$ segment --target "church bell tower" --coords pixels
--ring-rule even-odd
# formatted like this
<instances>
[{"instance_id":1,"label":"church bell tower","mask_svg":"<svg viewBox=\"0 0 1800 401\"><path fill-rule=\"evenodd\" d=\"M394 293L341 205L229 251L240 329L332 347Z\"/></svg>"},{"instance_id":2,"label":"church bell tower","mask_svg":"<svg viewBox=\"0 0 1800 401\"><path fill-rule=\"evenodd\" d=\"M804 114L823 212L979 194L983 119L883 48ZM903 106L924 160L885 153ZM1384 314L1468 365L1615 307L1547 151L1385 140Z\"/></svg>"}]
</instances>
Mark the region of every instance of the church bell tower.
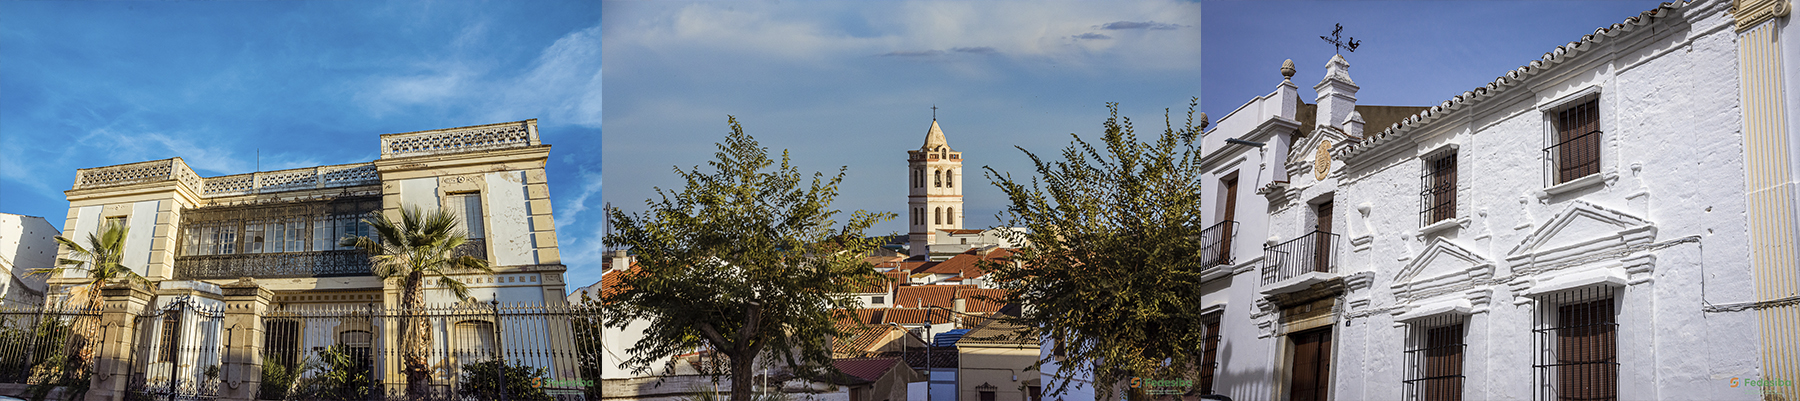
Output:
<instances>
[{"instance_id":1,"label":"church bell tower","mask_svg":"<svg viewBox=\"0 0 1800 401\"><path fill-rule=\"evenodd\" d=\"M962 160L959 152L952 151L934 116L925 141L921 149L908 151L909 176L909 232L910 256L929 255L929 247L942 229L961 229L963 220L962 197Z\"/></svg>"}]
</instances>

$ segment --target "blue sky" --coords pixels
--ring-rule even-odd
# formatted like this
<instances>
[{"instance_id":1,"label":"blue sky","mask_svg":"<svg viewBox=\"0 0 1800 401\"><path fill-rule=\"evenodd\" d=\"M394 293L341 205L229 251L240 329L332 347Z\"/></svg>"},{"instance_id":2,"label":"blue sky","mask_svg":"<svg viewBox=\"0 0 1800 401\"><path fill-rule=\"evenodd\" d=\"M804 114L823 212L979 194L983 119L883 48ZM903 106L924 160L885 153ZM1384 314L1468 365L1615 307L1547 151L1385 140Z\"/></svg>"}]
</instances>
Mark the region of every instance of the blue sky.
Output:
<instances>
[{"instance_id":1,"label":"blue sky","mask_svg":"<svg viewBox=\"0 0 1800 401\"><path fill-rule=\"evenodd\" d=\"M931 122L933 104L950 146L965 157L965 226L991 227L1006 200L981 174L984 165L1025 178L1032 166L1017 146L1051 157L1070 143L1070 132L1097 139L1106 116L1105 102L1121 102L1121 115L1132 118L1141 134L1152 135L1163 130L1163 110L1185 113L1190 98L1200 96L1200 3L1187 1L1075 2L934 2L608 2L602 27L606 93L605 200L629 212L642 212L655 187L679 189L682 185L672 168L705 165L728 130L726 115L735 115L751 135L775 153L787 148L803 172L849 170L835 208L902 213L906 208L906 150L920 148ZM905 233L904 216L871 229L870 234Z\"/></svg>"},{"instance_id":2,"label":"blue sky","mask_svg":"<svg viewBox=\"0 0 1800 401\"><path fill-rule=\"evenodd\" d=\"M62 192L70 188L76 169L181 156L204 177L244 173L263 170L373 161L379 156L377 135L538 118L543 142L553 145L548 171L559 236L572 284L597 281L598 254L597 239L600 179L600 7L592 1L534 1L354 2L348 1L264 2L88 2L0 1L0 212L42 216L60 228L68 210Z\"/></svg>"},{"instance_id":3,"label":"blue sky","mask_svg":"<svg viewBox=\"0 0 1800 401\"><path fill-rule=\"evenodd\" d=\"M1627 1L1360 1L1326 2L1272 1L1206 1L1207 15L1202 29L1206 54L1203 83L1202 110L1216 121L1254 97L1270 94L1282 80L1279 70L1283 60L1293 59L1298 71L1294 78L1305 102L1314 103L1313 85L1319 82L1334 48L1318 36L1330 35L1335 23L1344 25L1341 35L1362 41L1356 51L1343 53L1350 64L1350 74L1359 86L1358 104L1372 105L1432 106L1486 83L1580 37L1658 6L1658 1L1635 0Z\"/></svg>"}]
</instances>

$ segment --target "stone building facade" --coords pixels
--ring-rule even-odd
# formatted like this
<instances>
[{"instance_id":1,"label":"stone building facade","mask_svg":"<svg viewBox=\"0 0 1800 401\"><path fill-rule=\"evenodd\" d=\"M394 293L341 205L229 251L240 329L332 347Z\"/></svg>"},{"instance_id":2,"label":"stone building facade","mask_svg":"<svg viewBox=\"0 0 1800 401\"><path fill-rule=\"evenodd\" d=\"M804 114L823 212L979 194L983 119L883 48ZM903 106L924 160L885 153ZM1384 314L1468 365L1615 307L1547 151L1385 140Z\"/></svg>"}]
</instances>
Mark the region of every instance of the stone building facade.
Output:
<instances>
[{"instance_id":1,"label":"stone building facade","mask_svg":"<svg viewBox=\"0 0 1800 401\"><path fill-rule=\"evenodd\" d=\"M1236 400L1613 399L1764 399L1764 392L1800 399L1795 342L1800 312L1795 285L1796 211L1791 172L1800 160L1795 150L1800 48L1786 41L1800 33L1788 13L1790 1L1701 1L1667 3L1596 31L1481 86L1396 121L1369 121L1354 97L1362 84L1350 79L1350 61L1340 56L1327 61L1311 108L1301 102L1298 87L1288 78L1218 121L1203 136L1208 251L1201 290L1205 332L1200 387ZM1788 386L1751 386L1754 380L1785 380Z\"/></svg>"},{"instance_id":2,"label":"stone building facade","mask_svg":"<svg viewBox=\"0 0 1800 401\"><path fill-rule=\"evenodd\" d=\"M372 274L364 252L337 244L342 237L373 235L361 220L373 211L398 219L402 207L444 208L460 216L471 240L461 252L488 259L496 273L459 275L479 301L542 304L564 303L563 266L559 254L544 167L551 146L539 142L536 119L515 122L382 135L378 161L212 177L196 175L181 157L77 170L73 188L65 192L70 205L63 232L70 238L84 238L113 222L128 227L123 264L166 289L187 288L216 292L217 286L249 278L273 293L277 305L332 306L399 305L399 279L382 280ZM67 296L68 287L85 283L79 272L49 279L52 300ZM445 305L457 301L446 288L431 285L426 302Z\"/></svg>"}]
</instances>

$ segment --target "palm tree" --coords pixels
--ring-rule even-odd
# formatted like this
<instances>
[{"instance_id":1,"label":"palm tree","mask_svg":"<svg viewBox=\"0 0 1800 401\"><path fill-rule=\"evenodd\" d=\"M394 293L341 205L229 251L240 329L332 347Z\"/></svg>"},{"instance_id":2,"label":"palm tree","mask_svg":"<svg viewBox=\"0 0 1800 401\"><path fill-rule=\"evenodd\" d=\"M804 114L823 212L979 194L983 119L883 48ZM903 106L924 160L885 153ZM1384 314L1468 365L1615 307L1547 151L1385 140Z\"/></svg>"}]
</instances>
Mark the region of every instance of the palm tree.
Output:
<instances>
[{"instance_id":1,"label":"palm tree","mask_svg":"<svg viewBox=\"0 0 1800 401\"><path fill-rule=\"evenodd\" d=\"M69 251L66 258L58 258L55 266L30 270L27 276L67 277L68 272L83 272L86 277L68 277L80 281L72 286L67 303L80 306L87 311L98 312L104 304L99 288L105 283L116 280L127 280L146 286L150 284L149 280L121 264L128 228L121 224L113 223L106 226L98 234L90 233L87 239L88 247L62 236L57 236L53 239ZM66 342L60 380L65 383L86 378L76 377L92 356L91 339L97 339L98 315L94 314L84 318L91 321L79 323L79 337Z\"/></svg>"},{"instance_id":2,"label":"palm tree","mask_svg":"<svg viewBox=\"0 0 1800 401\"><path fill-rule=\"evenodd\" d=\"M424 307L423 286L428 278L435 279L438 284L448 288L460 299L469 300L467 286L449 275L453 273L481 272L491 274L492 270L487 260L458 254L454 251L468 240L466 233L457 229L459 222L455 215L441 209L428 214L415 207L403 209L398 223L377 210L363 221L373 229L374 237L347 237L342 239L341 245L358 247L368 253L375 275L384 278L398 278L402 279L401 306L403 363L406 376L408 397L414 399L428 397L431 368L427 357L432 342L429 320L413 316Z\"/></svg>"}]
</instances>

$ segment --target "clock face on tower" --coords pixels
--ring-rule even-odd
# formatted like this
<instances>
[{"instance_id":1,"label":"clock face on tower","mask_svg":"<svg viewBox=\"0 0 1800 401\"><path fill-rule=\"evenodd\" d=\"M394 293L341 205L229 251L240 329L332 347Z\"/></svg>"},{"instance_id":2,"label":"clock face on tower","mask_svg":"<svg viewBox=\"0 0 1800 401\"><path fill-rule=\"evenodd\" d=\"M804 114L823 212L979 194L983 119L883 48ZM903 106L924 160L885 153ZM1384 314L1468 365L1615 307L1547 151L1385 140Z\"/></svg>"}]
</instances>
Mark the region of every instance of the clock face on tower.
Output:
<instances>
[{"instance_id":1,"label":"clock face on tower","mask_svg":"<svg viewBox=\"0 0 1800 401\"><path fill-rule=\"evenodd\" d=\"M1323 180L1329 172L1331 162L1330 149L1332 144L1330 140L1322 140L1318 148L1314 164L1315 180Z\"/></svg>"}]
</instances>

